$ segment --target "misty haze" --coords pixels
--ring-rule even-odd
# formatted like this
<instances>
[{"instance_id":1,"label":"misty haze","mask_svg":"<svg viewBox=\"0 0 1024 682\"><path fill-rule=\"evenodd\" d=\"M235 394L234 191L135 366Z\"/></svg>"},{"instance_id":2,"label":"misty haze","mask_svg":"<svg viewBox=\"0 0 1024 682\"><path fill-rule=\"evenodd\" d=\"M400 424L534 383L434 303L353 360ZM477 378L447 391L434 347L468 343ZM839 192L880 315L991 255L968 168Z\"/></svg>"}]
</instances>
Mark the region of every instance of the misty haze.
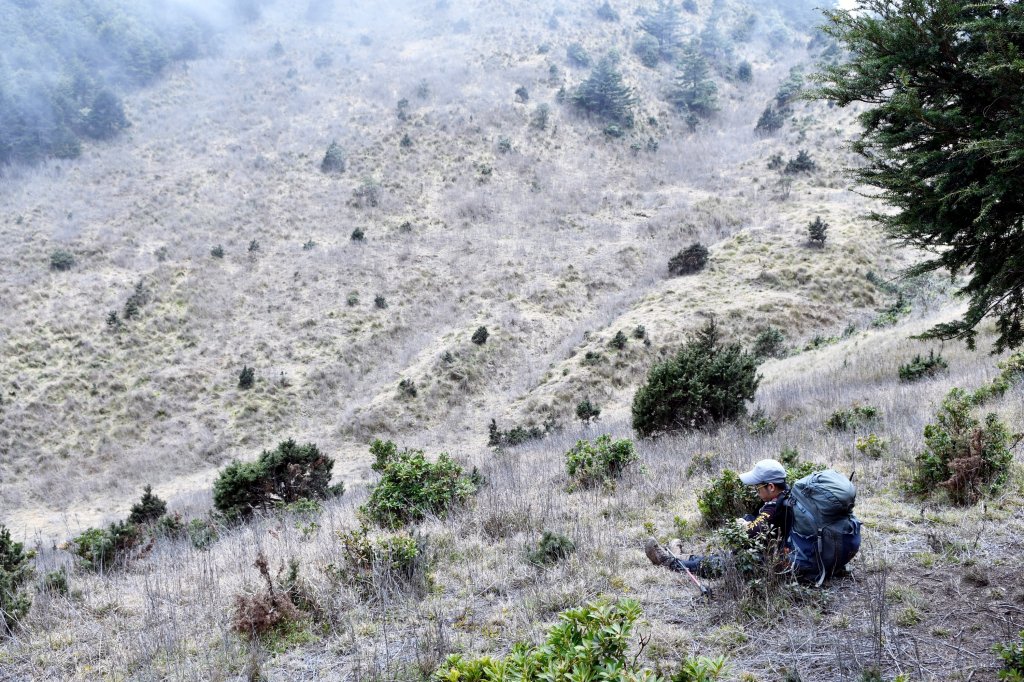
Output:
<instances>
[{"instance_id":1,"label":"misty haze","mask_svg":"<svg viewBox=\"0 0 1024 682\"><path fill-rule=\"evenodd\" d=\"M0 0L0 531L0 613L0 680L478 679L457 666L543 644L578 609L608 609L621 622L628 675L585 679L752 680L995 680L1002 663L991 647L1024 629L1018 561L1024 486L1014 434L1024 431L1021 353L988 354L994 327L981 325L979 350L915 336L964 312L944 271L900 277L921 254L888 240L872 215L894 210L849 173L866 163L852 148L866 104L840 107L813 95L815 72L848 56L825 31L821 2L724 0L400 1ZM782 461L791 475L834 469L853 479L864 540L848 574L817 590L777 576L753 580L732 564L707 599L687 576L650 565L643 541L679 538L687 555L735 550L707 510L734 492L722 482L768 457ZM953 388L990 391L970 405L980 426L991 412L1006 432L1005 485L982 504L945 504L909 496L916 457L934 444L925 435ZM698 348L711 323L720 349L748 359L753 386L721 415L702 405L686 420L646 426L642 394L656 391L655 373Z\"/></svg>"}]
</instances>

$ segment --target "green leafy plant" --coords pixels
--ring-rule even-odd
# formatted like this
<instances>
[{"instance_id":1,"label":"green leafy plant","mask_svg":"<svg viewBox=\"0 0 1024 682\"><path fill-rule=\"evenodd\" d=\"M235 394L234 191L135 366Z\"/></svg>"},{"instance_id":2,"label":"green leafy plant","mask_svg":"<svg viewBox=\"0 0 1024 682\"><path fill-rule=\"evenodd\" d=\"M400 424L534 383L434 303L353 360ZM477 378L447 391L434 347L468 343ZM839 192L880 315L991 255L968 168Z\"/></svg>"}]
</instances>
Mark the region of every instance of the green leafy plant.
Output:
<instances>
[{"instance_id":1,"label":"green leafy plant","mask_svg":"<svg viewBox=\"0 0 1024 682\"><path fill-rule=\"evenodd\" d=\"M1001 661L1001 668L997 675L999 680L1006 682L1024 682L1024 631L1020 631L1017 640L994 645L993 650Z\"/></svg>"},{"instance_id":2,"label":"green leafy plant","mask_svg":"<svg viewBox=\"0 0 1024 682\"><path fill-rule=\"evenodd\" d=\"M709 259L709 250L702 244L698 243L694 243L671 258L668 263L668 271L671 276L679 276L691 274L698 272L706 266Z\"/></svg>"},{"instance_id":3,"label":"green leafy plant","mask_svg":"<svg viewBox=\"0 0 1024 682\"><path fill-rule=\"evenodd\" d=\"M488 427L489 435L488 445L492 447L512 447L520 445L530 440L540 439L556 428L556 424L552 421L547 421L541 427L535 424L525 425L516 425L506 431L499 429L496 420L492 419Z\"/></svg>"},{"instance_id":4,"label":"green leafy plant","mask_svg":"<svg viewBox=\"0 0 1024 682\"><path fill-rule=\"evenodd\" d=\"M471 341L476 345L481 346L485 344L489 337L489 332L485 326L479 326L474 332L471 337Z\"/></svg>"},{"instance_id":5,"label":"green leafy plant","mask_svg":"<svg viewBox=\"0 0 1024 682\"><path fill-rule=\"evenodd\" d=\"M208 549L218 538L217 526L212 521L201 519L193 519L186 525L186 531L190 542L195 549L200 550Z\"/></svg>"},{"instance_id":6,"label":"green leafy plant","mask_svg":"<svg viewBox=\"0 0 1024 682\"><path fill-rule=\"evenodd\" d=\"M744 352L738 343L724 344L720 342L718 328L712 318L673 358L652 367L645 383L635 394L632 406L633 427L641 437L646 437L670 431L699 428L723 421L733 420L745 414L747 401L752 400L760 379L757 373L757 361L754 356Z\"/></svg>"},{"instance_id":7,"label":"green leafy plant","mask_svg":"<svg viewBox=\"0 0 1024 682\"><path fill-rule=\"evenodd\" d=\"M74 539L75 552L83 561L84 567L101 572L108 571L125 565L129 560L131 551L140 539L140 532L136 526L124 521L109 524L106 529L100 528L89 528Z\"/></svg>"},{"instance_id":8,"label":"green leafy plant","mask_svg":"<svg viewBox=\"0 0 1024 682\"><path fill-rule=\"evenodd\" d=\"M565 559L576 550L575 544L565 535L545 531L535 548L528 552L527 557L529 562L538 565L547 565L556 563Z\"/></svg>"},{"instance_id":9,"label":"green leafy plant","mask_svg":"<svg viewBox=\"0 0 1024 682\"><path fill-rule=\"evenodd\" d=\"M721 656L713 658L702 656L687 655L681 664L680 669L669 678L670 682L713 682L721 679L728 674L730 667L725 656Z\"/></svg>"},{"instance_id":10,"label":"green leafy plant","mask_svg":"<svg viewBox=\"0 0 1024 682\"><path fill-rule=\"evenodd\" d=\"M756 492L750 487L743 484L735 471L724 469L718 478L712 480L708 487L699 492L697 498L697 506L706 525L711 528L719 527L735 519L748 515L755 515L763 504ZM779 461L786 467L786 483L791 485L796 481L818 471L825 469L824 465L811 462L800 462L796 450L784 450L780 455Z\"/></svg>"},{"instance_id":11,"label":"green leafy plant","mask_svg":"<svg viewBox=\"0 0 1024 682\"><path fill-rule=\"evenodd\" d=\"M486 656L473 660L458 654L450 655L433 675L434 682L501 682L511 680L570 680L579 678L582 671L591 671L584 679L600 682L656 682L659 678L654 672L639 665L636 656L629 656L631 634L643 615L640 606L635 600L623 598L614 603L606 599L600 599L560 614L558 624L551 628L542 645L516 644L507 656L499 659Z\"/></svg>"},{"instance_id":12,"label":"green leafy plant","mask_svg":"<svg viewBox=\"0 0 1024 682\"><path fill-rule=\"evenodd\" d=\"M953 504L966 505L975 503L985 495L998 491L1007 480L1013 457L1010 448L1010 432L994 413L989 413L982 423L970 413L973 405L970 394L959 388L954 388L947 396L936 415L936 421L924 427L925 450L917 455L910 490L920 495L928 495L937 487L945 488Z\"/></svg>"},{"instance_id":13,"label":"green leafy plant","mask_svg":"<svg viewBox=\"0 0 1024 682\"><path fill-rule=\"evenodd\" d=\"M706 488L698 493L697 506L706 525L711 528L715 528L736 518L757 513L763 503L754 491L740 481L739 476L735 471L726 469Z\"/></svg>"},{"instance_id":14,"label":"green leafy plant","mask_svg":"<svg viewBox=\"0 0 1024 682\"><path fill-rule=\"evenodd\" d=\"M376 459L371 468L380 474L380 480L372 486L367 502L359 508L361 515L369 521L383 527L394 528L420 521L428 515L444 516L452 509L465 503L468 498L476 492L478 486L471 477L445 453L439 455L436 462L429 462L422 451L407 449L399 452L394 442L375 440L369 449Z\"/></svg>"},{"instance_id":15,"label":"green leafy plant","mask_svg":"<svg viewBox=\"0 0 1024 682\"><path fill-rule=\"evenodd\" d=\"M578 485L584 487L614 483L614 479L618 478L626 467L639 459L634 444L627 439L612 440L610 435L606 434L598 437L595 441L579 440L565 455L568 476Z\"/></svg>"},{"instance_id":16,"label":"green leafy plant","mask_svg":"<svg viewBox=\"0 0 1024 682\"><path fill-rule=\"evenodd\" d=\"M859 405L855 404L851 408L838 410L834 411L825 421L825 426L831 430L840 431L845 431L869 424L876 420L879 416L878 409L870 405Z\"/></svg>"},{"instance_id":17,"label":"green leafy plant","mask_svg":"<svg viewBox=\"0 0 1024 682\"><path fill-rule=\"evenodd\" d=\"M69 588L67 571L62 568L47 573L39 580L39 590L50 595L57 595L65 597L69 596Z\"/></svg>"},{"instance_id":18,"label":"green leafy plant","mask_svg":"<svg viewBox=\"0 0 1024 682\"><path fill-rule=\"evenodd\" d=\"M165 501L152 493L152 486L147 484L144 488L144 491L140 501L132 506L128 520L130 524L142 525L154 523L166 513L167 506Z\"/></svg>"},{"instance_id":19,"label":"green leafy plant","mask_svg":"<svg viewBox=\"0 0 1024 682\"><path fill-rule=\"evenodd\" d=\"M22 544L13 541L8 528L0 524L0 640L10 635L14 627L28 612L31 606L31 596L24 587L32 577L33 570L30 564L30 557L24 550Z\"/></svg>"},{"instance_id":20,"label":"green leafy plant","mask_svg":"<svg viewBox=\"0 0 1024 682\"><path fill-rule=\"evenodd\" d=\"M276 449L262 452L257 460L252 462L233 461L220 473L214 485L213 497L215 508L227 518L234 520L248 517L258 510L266 510L280 504L287 504L302 498L323 499L331 494L329 483L334 461L321 453L315 444L298 445L293 439L280 442Z\"/></svg>"},{"instance_id":21,"label":"green leafy plant","mask_svg":"<svg viewBox=\"0 0 1024 682\"><path fill-rule=\"evenodd\" d=\"M620 20L619 14L610 4L608 0L604 0L606 1L595 10L597 17L605 21L616 22Z\"/></svg>"},{"instance_id":22,"label":"green leafy plant","mask_svg":"<svg viewBox=\"0 0 1024 682\"><path fill-rule=\"evenodd\" d=\"M398 388L401 395L410 398L416 398L418 391L415 383L412 379L404 378L399 382Z\"/></svg>"},{"instance_id":23,"label":"green leafy plant","mask_svg":"<svg viewBox=\"0 0 1024 682\"><path fill-rule=\"evenodd\" d=\"M865 437L857 437L855 444L856 450L862 454L872 459L879 459L888 452L888 442L872 432Z\"/></svg>"},{"instance_id":24,"label":"green leafy plant","mask_svg":"<svg viewBox=\"0 0 1024 682\"><path fill-rule=\"evenodd\" d=\"M898 372L900 380L906 382L910 382L933 377L942 372L948 369L948 365L941 354L935 355L934 350L930 350L927 359L918 354L909 362L900 366Z\"/></svg>"},{"instance_id":25,"label":"green leafy plant","mask_svg":"<svg viewBox=\"0 0 1024 682\"><path fill-rule=\"evenodd\" d=\"M998 364L1000 372L991 382L976 389L971 395L971 401L977 405L990 399L1002 396L1013 386L1024 379L1024 349L1017 352Z\"/></svg>"},{"instance_id":26,"label":"green leafy plant","mask_svg":"<svg viewBox=\"0 0 1024 682\"><path fill-rule=\"evenodd\" d=\"M212 258L219 259L223 259L225 255L225 251L223 247L218 244L211 248L210 254Z\"/></svg>"},{"instance_id":27,"label":"green leafy plant","mask_svg":"<svg viewBox=\"0 0 1024 682\"><path fill-rule=\"evenodd\" d=\"M618 330L609 343L610 346L618 350L624 350L629 340L623 330Z\"/></svg>"},{"instance_id":28,"label":"green leafy plant","mask_svg":"<svg viewBox=\"0 0 1024 682\"><path fill-rule=\"evenodd\" d=\"M350 236L350 240L354 242L365 242L365 231L359 227L355 227Z\"/></svg>"},{"instance_id":29,"label":"green leafy plant","mask_svg":"<svg viewBox=\"0 0 1024 682\"><path fill-rule=\"evenodd\" d=\"M356 529L339 531L337 535L340 542L342 560L337 564L330 564L327 568L328 575L353 587L365 599L395 590L422 589L427 586L427 562L424 549L426 539L414 537L407 533L387 534L372 539L364 526Z\"/></svg>"}]
</instances>

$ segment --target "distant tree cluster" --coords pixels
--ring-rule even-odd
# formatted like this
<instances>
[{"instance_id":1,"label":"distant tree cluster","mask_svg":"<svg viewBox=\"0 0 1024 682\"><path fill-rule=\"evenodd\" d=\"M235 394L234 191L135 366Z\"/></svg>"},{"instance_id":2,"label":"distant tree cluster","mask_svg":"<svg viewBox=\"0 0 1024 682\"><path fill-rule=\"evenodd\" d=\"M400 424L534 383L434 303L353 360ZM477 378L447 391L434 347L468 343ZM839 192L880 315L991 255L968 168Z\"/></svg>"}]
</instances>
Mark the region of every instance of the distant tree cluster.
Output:
<instances>
[{"instance_id":1,"label":"distant tree cluster","mask_svg":"<svg viewBox=\"0 0 1024 682\"><path fill-rule=\"evenodd\" d=\"M185 10L157 16L146 3L135 4L114 0L94 0L90 3L24 2L13 0L0 0L0 35L4 35L4 60L0 61L0 165L16 162L31 163L48 157L75 158L80 154L82 138L102 140L113 137L130 124L118 92L153 82L172 61L197 57L211 30L196 16Z\"/></svg>"}]
</instances>

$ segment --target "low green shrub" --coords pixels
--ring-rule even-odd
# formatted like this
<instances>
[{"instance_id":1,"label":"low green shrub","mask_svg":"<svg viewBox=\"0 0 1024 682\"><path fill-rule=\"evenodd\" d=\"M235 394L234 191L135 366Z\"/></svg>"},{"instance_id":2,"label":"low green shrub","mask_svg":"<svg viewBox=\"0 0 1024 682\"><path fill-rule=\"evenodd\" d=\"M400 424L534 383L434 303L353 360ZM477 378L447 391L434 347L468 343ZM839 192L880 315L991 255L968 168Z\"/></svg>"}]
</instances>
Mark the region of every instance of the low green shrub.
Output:
<instances>
[{"instance_id":1,"label":"low green shrub","mask_svg":"<svg viewBox=\"0 0 1024 682\"><path fill-rule=\"evenodd\" d=\"M722 343L717 325L712 318L674 357L654 365L649 371L646 381L635 393L632 405L632 426L641 437L649 437L672 431L696 429L739 418L746 413L746 402L752 400L760 379L757 373L757 358L744 351L738 343Z\"/></svg>"},{"instance_id":2,"label":"low green shrub","mask_svg":"<svg viewBox=\"0 0 1024 682\"><path fill-rule=\"evenodd\" d=\"M681 276L698 272L706 266L709 259L709 250L702 244L698 243L694 243L671 258L668 263L668 270L670 275L675 276Z\"/></svg>"},{"instance_id":3,"label":"low green shrub","mask_svg":"<svg viewBox=\"0 0 1024 682\"><path fill-rule=\"evenodd\" d=\"M888 442L871 432L867 437L857 437L855 444L856 450L862 454L872 459L879 459L888 452Z\"/></svg>"},{"instance_id":4,"label":"low green shrub","mask_svg":"<svg viewBox=\"0 0 1024 682\"><path fill-rule=\"evenodd\" d=\"M329 564L325 569L329 576L351 586L365 599L395 590L422 589L427 586L427 571L428 567L424 550L426 541L422 538L418 539L407 533L391 534L371 538L368 529L362 527L352 530L339 531L337 535L341 545L341 556L339 564Z\"/></svg>"},{"instance_id":5,"label":"low green shrub","mask_svg":"<svg viewBox=\"0 0 1024 682\"><path fill-rule=\"evenodd\" d=\"M233 461L220 474L214 485L214 507L230 521L250 517L256 510L267 510L280 504L287 504L303 498L324 499L331 494L329 483L334 461L321 453L315 444L309 443L300 446L290 439L280 443L276 449L262 452L257 460L252 462Z\"/></svg>"},{"instance_id":6,"label":"low green shrub","mask_svg":"<svg viewBox=\"0 0 1024 682\"><path fill-rule=\"evenodd\" d=\"M697 506L706 525L712 529L739 517L756 514L763 504L753 489L745 485L740 481L738 473L732 470L726 469L706 488L699 493L697 499Z\"/></svg>"},{"instance_id":7,"label":"low green shrub","mask_svg":"<svg viewBox=\"0 0 1024 682\"><path fill-rule=\"evenodd\" d=\"M785 338L781 330L772 326L769 326L758 332L752 348L752 352L758 359L779 358L784 356L786 352L784 345Z\"/></svg>"},{"instance_id":8,"label":"low green shrub","mask_svg":"<svg viewBox=\"0 0 1024 682\"><path fill-rule=\"evenodd\" d=\"M816 216L815 220L811 222L807 225L808 241L819 246L823 246L827 238L827 231L830 225L823 221L820 216Z\"/></svg>"},{"instance_id":9,"label":"low green shrub","mask_svg":"<svg viewBox=\"0 0 1024 682\"><path fill-rule=\"evenodd\" d=\"M776 420L766 414L763 408L759 408L750 415L748 427L748 431L751 435L756 436L769 435L777 430L778 424Z\"/></svg>"},{"instance_id":10,"label":"low green shrub","mask_svg":"<svg viewBox=\"0 0 1024 682\"><path fill-rule=\"evenodd\" d=\"M622 598L616 602L600 599L560 614L558 624L550 629L543 644L538 646L522 643L514 645L511 652L503 658L482 657L472 660L456 653L449 656L431 678L437 682L499 682L509 680L570 680L581 679L612 682L656 682L659 678L654 672L639 665L636 656L629 653L633 628L641 621L642 613L639 603L633 599Z\"/></svg>"},{"instance_id":11,"label":"low green shrub","mask_svg":"<svg viewBox=\"0 0 1024 682\"><path fill-rule=\"evenodd\" d=\"M242 369L239 373L238 388L243 389L249 389L254 385L255 373L255 369L244 364Z\"/></svg>"},{"instance_id":12,"label":"low green shrub","mask_svg":"<svg viewBox=\"0 0 1024 682\"><path fill-rule=\"evenodd\" d=\"M601 408L587 399L585 399L577 404L576 413L577 418L584 422L588 422L596 420L600 417L601 412Z\"/></svg>"},{"instance_id":13,"label":"low green shrub","mask_svg":"<svg viewBox=\"0 0 1024 682\"><path fill-rule=\"evenodd\" d=\"M879 417L879 413L878 409L870 405L855 405L848 409L835 411L825 420L825 426L831 430L840 431L846 431L873 422Z\"/></svg>"},{"instance_id":14,"label":"low green shrub","mask_svg":"<svg viewBox=\"0 0 1024 682\"><path fill-rule=\"evenodd\" d=\"M422 451L407 449L399 452L394 442L377 440L371 444L370 451L376 459L371 468L382 476L371 489L367 502L360 507L360 514L369 521L382 527L393 528L420 521L428 515L443 516L453 508L464 504L476 491L478 486L471 477L445 453L439 455L436 462L429 462Z\"/></svg>"},{"instance_id":15,"label":"low green shrub","mask_svg":"<svg viewBox=\"0 0 1024 682\"><path fill-rule=\"evenodd\" d=\"M598 437L595 441L579 440L565 455L568 476L580 487L590 487L603 484L613 484L627 466L638 460L634 444L629 439L612 440L610 435L606 434Z\"/></svg>"},{"instance_id":16,"label":"low green shrub","mask_svg":"<svg viewBox=\"0 0 1024 682\"><path fill-rule=\"evenodd\" d=\"M106 529L100 528L89 528L74 539L75 552L82 560L85 567L92 570L103 572L124 566L129 560L131 551L139 541L141 534L137 526L123 521L109 524Z\"/></svg>"},{"instance_id":17,"label":"low green shrub","mask_svg":"<svg viewBox=\"0 0 1024 682\"><path fill-rule=\"evenodd\" d=\"M211 248L210 254L212 258L219 259L223 259L225 255L225 251L222 245L218 244Z\"/></svg>"},{"instance_id":18,"label":"low green shrub","mask_svg":"<svg viewBox=\"0 0 1024 682\"><path fill-rule=\"evenodd\" d=\"M414 398L417 396L418 392L415 382L411 379L407 378L403 378L399 383L398 388L401 395L410 398Z\"/></svg>"},{"instance_id":19,"label":"low green shrub","mask_svg":"<svg viewBox=\"0 0 1024 682\"><path fill-rule=\"evenodd\" d=\"M45 574L41 579L39 583L39 590L43 593L65 597L69 596L69 587L66 569L62 569L51 571Z\"/></svg>"},{"instance_id":20,"label":"low green shrub","mask_svg":"<svg viewBox=\"0 0 1024 682\"><path fill-rule=\"evenodd\" d=\"M626 334L622 330L618 330L609 343L610 346L618 350L622 350L626 348L628 341Z\"/></svg>"},{"instance_id":21,"label":"low green shrub","mask_svg":"<svg viewBox=\"0 0 1024 682\"><path fill-rule=\"evenodd\" d=\"M130 524L144 525L155 522L163 516L166 512L166 502L152 493L152 486L147 484L144 488L144 491L140 501L132 506L128 520Z\"/></svg>"},{"instance_id":22,"label":"low green shrub","mask_svg":"<svg viewBox=\"0 0 1024 682\"><path fill-rule=\"evenodd\" d=\"M934 350L930 350L928 358L924 358L918 353L910 362L900 366L898 372L900 380L905 382L909 382L932 377L948 369L948 365L941 355L935 355Z\"/></svg>"},{"instance_id":23,"label":"low green shrub","mask_svg":"<svg viewBox=\"0 0 1024 682\"><path fill-rule=\"evenodd\" d=\"M994 413L989 413L982 423L970 413L974 403L970 394L959 388L954 388L947 396L936 415L936 421L924 427L925 450L917 455L910 490L918 495L927 496L937 487L944 488L955 505L969 505L979 501L985 495L997 492L1007 480L1013 457L1010 448L1011 434Z\"/></svg>"},{"instance_id":24,"label":"low green shrub","mask_svg":"<svg viewBox=\"0 0 1024 682\"><path fill-rule=\"evenodd\" d=\"M783 172L786 174L807 173L812 172L818 168L809 153L805 150L799 150L797 156L787 162Z\"/></svg>"},{"instance_id":25,"label":"low green shrub","mask_svg":"<svg viewBox=\"0 0 1024 682\"><path fill-rule=\"evenodd\" d=\"M72 253L64 249L56 249L50 253L50 269L58 271L67 271L73 268L76 263L76 259Z\"/></svg>"},{"instance_id":26,"label":"low green shrub","mask_svg":"<svg viewBox=\"0 0 1024 682\"><path fill-rule=\"evenodd\" d=\"M328 147L322 160L320 168L323 173L340 173L344 172L346 163L344 153L341 147L336 141L332 141Z\"/></svg>"},{"instance_id":27,"label":"low green shrub","mask_svg":"<svg viewBox=\"0 0 1024 682\"><path fill-rule=\"evenodd\" d=\"M549 433L557 429L554 421L547 421L541 426L534 424L526 425L516 425L505 431L499 429L496 420L492 419L488 428L489 434L488 445L492 447L514 447L531 440L538 440L543 438Z\"/></svg>"},{"instance_id":28,"label":"low green shrub","mask_svg":"<svg viewBox=\"0 0 1024 682\"><path fill-rule=\"evenodd\" d=\"M33 570L30 564L30 555L24 551L23 545L12 540L9 529L0 524L0 641L8 636L20 620L26 616L31 606L31 597L25 586L32 577Z\"/></svg>"},{"instance_id":29,"label":"low green shrub","mask_svg":"<svg viewBox=\"0 0 1024 682\"><path fill-rule=\"evenodd\" d=\"M698 493L697 506L706 525L712 529L747 515L756 515L763 503L755 491L741 482L737 472L725 468L717 479L712 480L709 486ZM787 484L791 485L796 481L818 471L825 470L825 465L799 461L795 450L785 450L780 456L780 461L785 467Z\"/></svg>"},{"instance_id":30,"label":"low green shrub","mask_svg":"<svg viewBox=\"0 0 1024 682\"><path fill-rule=\"evenodd\" d=\"M571 43L567 48L567 58L570 64L580 67L589 67L592 62L591 58L583 46L579 43Z\"/></svg>"},{"instance_id":31,"label":"low green shrub","mask_svg":"<svg viewBox=\"0 0 1024 682\"><path fill-rule=\"evenodd\" d=\"M536 565L547 565L556 563L565 559L576 550L575 544L565 535L545 531L535 548L528 552L527 557L528 561Z\"/></svg>"},{"instance_id":32,"label":"low green shrub","mask_svg":"<svg viewBox=\"0 0 1024 682\"><path fill-rule=\"evenodd\" d=\"M201 519L193 519L187 524L186 529L190 542L195 549L200 550L208 549L218 538L217 526L212 521Z\"/></svg>"},{"instance_id":33,"label":"low green shrub","mask_svg":"<svg viewBox=\"0 0 1024 682\"><path fill-rule=\"evenodd\" d=\"M1024 682L1024 631L1020 631L1017 640L1004 643L998 643L992 648L1001 662L1001 668L998 673L998 679L1004 682Z\"/></svg>"},{"instance_id":34,"label":"low green shrub","mask_svg":"<svg viewBox=\"0 0 1024 682\"><path fill-rule=\"evenodd\" d=\"M669 682L713 682L724 678L731 669L725 656L721 656L713 658L702 656L687 655L681 663L680 669L669 678Z\"/></svg>"},{"instance_id":35,"label":"low green shrub","mask_svg":"<svg viewBox=\"0 0 1024 682\"><path fill-rule=\"evenodd\" d=\"M479 326L474 332L471 337L471 341L476 345L484 345L489 337L489 332L485 326Z\"/></svg>"},{"instance_id":36,"label":"low green shrub","mask_svg":"<svg viewBox=\"0 0 1024 682\"><path fill-rule=\"evenodd\" d=\"M979 388L971 394L971 400L973 404L978 405L988 400L1002 396L1013 386L1024 379L1024 349L1008 357L1005 361L999 363L1000 374L990 383Z\"/></svg>"}]
</instances>

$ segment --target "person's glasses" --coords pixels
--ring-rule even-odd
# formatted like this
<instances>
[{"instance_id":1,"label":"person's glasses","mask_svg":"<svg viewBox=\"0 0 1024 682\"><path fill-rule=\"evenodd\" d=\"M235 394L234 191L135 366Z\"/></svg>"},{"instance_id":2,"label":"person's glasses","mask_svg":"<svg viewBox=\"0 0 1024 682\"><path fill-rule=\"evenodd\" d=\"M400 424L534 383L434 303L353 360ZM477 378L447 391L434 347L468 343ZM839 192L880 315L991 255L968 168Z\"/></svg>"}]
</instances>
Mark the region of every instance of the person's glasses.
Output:
<instances>
[{"instance_id":1,"label":"person's glasses","mask_svg":"<svg viewBox=\"0 0 1024 682\"><path fill-rule=\"evenodd\" d=\"M762 488L766 488L769 484L767 483L761 483L754 486L754 488L755 492L759 491Z\"/></svg>"}]
</instances>

